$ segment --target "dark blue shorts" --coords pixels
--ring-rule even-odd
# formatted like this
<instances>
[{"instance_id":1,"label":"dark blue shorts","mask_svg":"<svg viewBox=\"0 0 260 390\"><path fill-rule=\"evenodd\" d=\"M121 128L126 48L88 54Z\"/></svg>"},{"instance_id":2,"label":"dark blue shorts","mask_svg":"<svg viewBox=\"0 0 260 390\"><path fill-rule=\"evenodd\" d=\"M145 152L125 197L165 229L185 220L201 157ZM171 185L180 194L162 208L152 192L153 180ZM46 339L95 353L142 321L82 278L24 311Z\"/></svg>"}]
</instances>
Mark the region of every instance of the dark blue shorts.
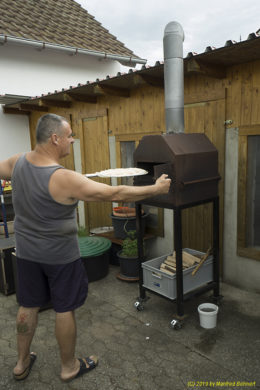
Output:
<instances>
[{"instance_id":1,"label":"dark blue shorts","mask_svg":"<svg viewBox=\"0 0 260 390\"><path fill-rule=\"evenodd\" d=\"M88 281L84 265L81 258L71 263L59 265L52 265L35 262L17 258L17 297L20 305L26 307L42 307L51 302L56 312L66 312L71 311L83 305L86 299L88 291Z\"/></svg>"}]
</instances>

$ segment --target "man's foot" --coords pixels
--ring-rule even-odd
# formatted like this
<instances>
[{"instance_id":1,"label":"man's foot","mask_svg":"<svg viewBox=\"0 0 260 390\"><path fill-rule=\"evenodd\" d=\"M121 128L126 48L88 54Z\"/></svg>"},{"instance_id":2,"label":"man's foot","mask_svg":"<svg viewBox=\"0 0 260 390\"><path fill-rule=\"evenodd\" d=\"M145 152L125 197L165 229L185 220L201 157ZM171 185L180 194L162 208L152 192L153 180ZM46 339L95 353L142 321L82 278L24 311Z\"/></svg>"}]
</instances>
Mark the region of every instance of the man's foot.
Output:
<instances>
[{"instance_id":1,"label":"man's foot","mask_svg":"<svg viewBox=\"0 0 260 390\"><path fill-rule=\"evenodd\" d=\"M19 372L17 373L13 372L13 375L14 379L18 381L26 379L30 373L30 372L35 361L37 357L37 355L33 352L31 352L29 358L30 359L29 364L20 374Z\"/></svg>"},{"instance_id":2,"label":"man's foot","mask_svg":"<svg viewBox=\"0 0 260 390\"><path fill-rule=\"evenodd\" d=\"M80 363L78 372L74 375L70 377L66 377L62 376L61 379L66 382L70 382L72 380L77 378L94 369L98 364L98 358L95 356L91 356L82 359L78 358L79 363Z\"/></svg>"}]
</instances>

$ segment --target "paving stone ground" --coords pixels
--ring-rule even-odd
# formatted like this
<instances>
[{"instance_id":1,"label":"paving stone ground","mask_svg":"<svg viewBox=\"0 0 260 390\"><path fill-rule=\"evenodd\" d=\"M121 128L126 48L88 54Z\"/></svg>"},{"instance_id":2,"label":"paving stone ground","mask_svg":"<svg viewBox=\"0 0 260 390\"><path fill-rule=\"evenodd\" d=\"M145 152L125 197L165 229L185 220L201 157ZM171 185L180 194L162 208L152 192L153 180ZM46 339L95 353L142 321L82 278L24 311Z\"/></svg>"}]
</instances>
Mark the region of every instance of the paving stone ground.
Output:
<instances>
[{"instance_id":1,"label":"paving stone ground","mask_svg":"<svg viewBox=\"0 0 260 390\"><path fill-rule=\"evenodd\" d=\"M169 324L176 314L176 303L148 292L150 299L145 303L143 312L135 309L134 304L139 294L138 284L120 281L115 277L119 267L111 265L108 276L98 281L90 283L89 296L85 304L76 313L78 328L77 356L81 357L95 354L99 356L100 362L98 367L90 373L67 384L62 383L59 378L60 363L56 340L54 335L55 315L51 308L39 313L39 322L31 350L36 352L38 357L29 377L22 383L15 382L12 377L12 370L16 360L15 318L18 307L15 294L7 296L0 293L0 389L51 390L68 389L79 390L83 389L98 390L183 390L195 388L206 389L260 389L260 294L249 293L225 284L221 284L221 294L224 296L220 304L216 328L207 330L200 327L197 308L200 303L210 301L210 292L185 302L185 319L181 330L173 330Z\"/></svg>"}]
</instances>

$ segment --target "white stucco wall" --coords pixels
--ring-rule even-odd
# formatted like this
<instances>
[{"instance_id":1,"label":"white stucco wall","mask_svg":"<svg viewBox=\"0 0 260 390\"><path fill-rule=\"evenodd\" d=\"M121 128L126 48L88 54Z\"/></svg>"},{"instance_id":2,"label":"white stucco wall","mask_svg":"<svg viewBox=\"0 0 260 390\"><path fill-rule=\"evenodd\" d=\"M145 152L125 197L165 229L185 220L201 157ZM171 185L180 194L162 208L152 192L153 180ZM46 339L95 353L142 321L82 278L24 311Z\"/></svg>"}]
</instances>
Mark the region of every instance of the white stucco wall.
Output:
<instances>
[{"instance_id":1,"label":"white stucco wall","mask_svg":"<svg viewBox=\"0 0 260 390\"><path fill-rule=\"evenodd\" d=\"M39 51L30 47L25 47L18 45L6 45L0 46L0 77L1 81L0 88L0 94L19 94L32 96L41 95L42 93L53 92L57 89L68 88L71 86L77 86L78 83L85 83L88 81L94 81L98 78L103 78L107 75L115 75L121 66L118 62L108 60L104 60L85 55L79 55L73 56L66 53L50 49L46 49Z\"/></svg>"},{"instance_id":2,"label":"white stucco wall","mask_svg":"<svg viewBox=\"0 0 260 390\"><path fill-rule=\"evenodd\" d=\"M31 150L28 117L23 115L8 115L4 114L0 106L0 160L3 160L13 155L21 152L25 152Z\"/></svg>"},{"instance_id":3,"label":"white stucco wall","mask_svg":"<svg viewBox=\"0 0 260 390\"><path fill-rule=\"evenodd\" d=\"M251 291L260 293L260 262L256 260L241 257L237 255L237 197L238 175L238 129L227 129L226 134L226 146L225 169L225 183L224 206L224 236L223 259L223 280L238 287Z\"/></svg>"},{"instance_id":4,"label":"white stucco wall","mask_svg":"<svg viewBox=\"0 0 260 390\"><path fill-rule=\"evenodd\" d=\"M118 71L122 70L122 66L117 62L84 55L79 55L73 56L66 53L48 49L40 51L34 48L11 44L0 45L0 95L11 94L29 96L37 96L72 86L77 86L77 84L104 78L108 75L115 76ZM31 145L29 135L28 116L4 114L0 106L0 160L4 159L18 152L23 152L31 149Z\"/></svg>"}]
</instances>

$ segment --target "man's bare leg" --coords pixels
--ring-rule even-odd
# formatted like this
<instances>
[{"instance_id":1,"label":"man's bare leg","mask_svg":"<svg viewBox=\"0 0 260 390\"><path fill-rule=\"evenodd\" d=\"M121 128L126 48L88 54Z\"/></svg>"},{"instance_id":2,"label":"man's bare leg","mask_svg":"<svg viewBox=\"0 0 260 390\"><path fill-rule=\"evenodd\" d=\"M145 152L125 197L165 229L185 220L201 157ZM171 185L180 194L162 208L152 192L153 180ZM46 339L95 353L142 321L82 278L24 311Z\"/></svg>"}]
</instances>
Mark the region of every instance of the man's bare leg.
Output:
<instances>
[{"instance_id":1,"label":"man's bare leg","mask_svg":"<svg viewBox=\"0 0 260 390\"><path fill-rule=\"evenodd\" d=\"M74 310L69 312L61 313L56 313L56 326L55 330L56 338L58 342L60 350L61 362L61 380L67 380L76 376L80 369L80 362L75 356L76 338L77 334L75 317ZM96 362L96 358L94 356L90 356L92 357ZM86 368L88 365L86 362Z\"/></svg>"},{"instance_id":2,"label":"man's bare leg","mask_svg":"<svg viewBox=\"0 0 260 390\"><path fill-rule=\"evenodd\" d=\"M61 362L61 378L64 380L77 374L80 365L78 360L75 357L76 336L77 334L75 316L74 311L69 311L71 312L56 313L56 323L55 332L56 338L58 342L60 350Z\"/></svg>"},{"instance_id":3,"label":"man's bare leg","mask_svg":"<svg viewBox=\"0 0 260 390\"><path fill-rule=\"evenodd\" d=\"M13 372L16 375L23 373L25 369L29 366L30 362L30 348L33 337L37 326L39 307L33 308L27 308L20 306L18 311L16 323L17 333L17 340L18 360Z\"/></svg>"}]
</instances>

